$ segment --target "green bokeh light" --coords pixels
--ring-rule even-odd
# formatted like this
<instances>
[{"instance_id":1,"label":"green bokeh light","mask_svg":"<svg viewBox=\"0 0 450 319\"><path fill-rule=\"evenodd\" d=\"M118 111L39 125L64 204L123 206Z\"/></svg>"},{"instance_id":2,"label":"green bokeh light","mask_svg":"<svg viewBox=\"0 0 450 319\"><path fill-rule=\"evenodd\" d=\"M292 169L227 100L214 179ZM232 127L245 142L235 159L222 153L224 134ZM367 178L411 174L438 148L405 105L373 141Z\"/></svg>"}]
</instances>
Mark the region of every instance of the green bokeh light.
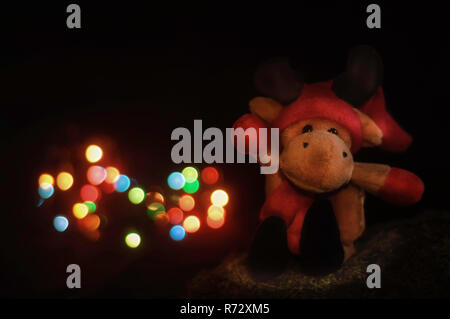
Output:
<instances>
[{"instance_id":1,"label":"green bokeh light","mask_svg":"<svg viewBox=\"0 0 450 319\"><path fill-rule=\"evenodd\" d=\"M88 212L90 213L94 213L96 210L96 204L94 202L90 201L85 201L84 203L88 208Z\"/></svg>"},{"instance_id":2,"label":"green bokeh light","mask_svg":"<svg viewBox=\"0 0 450 319\"><path fill-rule=\"evenodd\" d=\"M192 194L198 191L199 187L199 182L198 180L194 180L196 181L190 183L186 183L183 189L186 193Z\"/></svg>"},{"instance_id":3,"label":"green bokeh light","mask_svg":"<svg viewBox=\"0 0 450 319\"><path fill-rule=\"evenodd\" d=\"M144 190L138 187L135 187L131 189L130 190L128 193L128 197L131 203L135 204L139 204L143 201L145 197L145 193Z\"/></svg>"}]
</instances>

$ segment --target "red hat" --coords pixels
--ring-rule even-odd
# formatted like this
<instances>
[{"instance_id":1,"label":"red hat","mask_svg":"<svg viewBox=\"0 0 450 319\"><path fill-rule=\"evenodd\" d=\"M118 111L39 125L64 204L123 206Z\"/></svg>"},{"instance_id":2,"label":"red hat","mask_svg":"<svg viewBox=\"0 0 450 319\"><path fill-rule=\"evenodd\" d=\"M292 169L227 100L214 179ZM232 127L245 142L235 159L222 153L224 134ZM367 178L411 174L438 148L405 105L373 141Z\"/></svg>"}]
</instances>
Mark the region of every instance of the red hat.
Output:
<instances>
[{"instance_id":1,"label":"red hat","mask_svg":"<svg viewBox=\"0 0 450 319\"><path fill-rule=\"evenodd\" d=\"M270 125L275 128L279 128L281 132L290 125L298 121L316 118L324 118L335 122L343 126L348 129L352 139L351 152L354 153L362 146L362 130L360 117L354 109L347 103L335 95L331 88L332 81L328 81L307 85L306 83L302 90L300 97L283 109L278 116Z\"/></svg>"}]
</instances>

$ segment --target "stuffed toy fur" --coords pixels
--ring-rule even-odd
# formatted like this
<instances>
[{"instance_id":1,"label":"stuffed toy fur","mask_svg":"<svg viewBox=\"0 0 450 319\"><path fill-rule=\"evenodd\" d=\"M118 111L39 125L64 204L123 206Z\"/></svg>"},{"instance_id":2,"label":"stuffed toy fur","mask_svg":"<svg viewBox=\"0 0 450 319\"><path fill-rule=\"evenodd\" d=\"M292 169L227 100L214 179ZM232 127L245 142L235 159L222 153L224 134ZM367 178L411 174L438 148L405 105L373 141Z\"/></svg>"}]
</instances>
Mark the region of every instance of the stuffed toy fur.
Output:
<instances>
[{"instance_id":1,"label":"stuffed toy fur","mask_svg":"<svg viewBox=\"0 0 450 319\"><path fill-rule=\"evenodd\" d=\"M386 111L385 100L381 85L382 63L377 53L371 47L361 46L351 50L346 71L334 80L311 84L303 83L287 63L268 63L259 68L255 75L255 87L265 96L252 99L249 104L251 113L244 115L235 122L234 128L280 128L280 148L279 169L277 173L266 176L266 200L260 212L260 232L277 232L280 245L273 253L266 246L251 250L253 264L257 267L262 267L264 262L277 257L277 250L282 250L284 244L292 255L301 255L300 244L304 220L309 208L317 198L330 200L337 221L345 262L355 253L354 241L361 236L365 228L364 205L365 193L368 192L390 203L398 205L412 205L421 199L424 189L421 179L409 171L380 164L354 162L353 156L361 147L376 147L393 152L404 152L413 140ZM258 234L253 245L258 245L258 238L264 235Z\"/></svg>"}]
</instances>

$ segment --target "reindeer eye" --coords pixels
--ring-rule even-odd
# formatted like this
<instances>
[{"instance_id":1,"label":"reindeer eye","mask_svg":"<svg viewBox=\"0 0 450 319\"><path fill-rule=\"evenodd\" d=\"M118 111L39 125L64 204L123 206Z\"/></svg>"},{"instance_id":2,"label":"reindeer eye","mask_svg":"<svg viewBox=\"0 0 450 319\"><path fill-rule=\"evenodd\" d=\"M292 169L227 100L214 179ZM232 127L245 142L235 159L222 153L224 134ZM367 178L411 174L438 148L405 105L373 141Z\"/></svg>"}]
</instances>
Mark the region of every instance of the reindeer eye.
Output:
<instances>
[{"instance_id":1,"label":"reindeer eye","mask_svg":"<svg viewBox=\"0 0 450 319\"><path fill-rule=\"evenodd\" d=\"M333 128L331 128L327 131L329 132L333 134L339 135L338 134L338 133L337 129Z\"/></svg>"},{"instance_id":2,"label":"reindeer eye","mask_svg":"<svg viewBox=\"0 0 450 319\"><path fill-rule=\"evenodd\" d=\"M303 127L302 132L303 133L311 132L313 131L313 127L311 125L307 125Z\"/></svg>"}]
</instances>

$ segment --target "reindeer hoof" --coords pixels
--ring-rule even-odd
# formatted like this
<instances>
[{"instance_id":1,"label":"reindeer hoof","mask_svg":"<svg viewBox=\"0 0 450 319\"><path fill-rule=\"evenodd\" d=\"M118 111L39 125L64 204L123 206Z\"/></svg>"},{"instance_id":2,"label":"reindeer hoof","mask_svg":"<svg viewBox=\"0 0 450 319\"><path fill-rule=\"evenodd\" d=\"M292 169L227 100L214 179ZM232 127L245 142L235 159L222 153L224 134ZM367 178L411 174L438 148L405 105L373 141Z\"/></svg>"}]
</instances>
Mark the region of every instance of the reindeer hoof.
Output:
<instances>
[{"instance_id":1,"label":"reindeer hoof","mask_svg":"<svg viewBox=\"0 0 450 319\"><path fill-rule=\"evenodd\" d=\"M254 275L261 277L273 276L281 273L285 269L289 259L290 253L287 245L286 228L285 222L280 218L272 216L262 222L258 229L249 252L247 262L250 272Z\"/></svg>"}]
</instances>

